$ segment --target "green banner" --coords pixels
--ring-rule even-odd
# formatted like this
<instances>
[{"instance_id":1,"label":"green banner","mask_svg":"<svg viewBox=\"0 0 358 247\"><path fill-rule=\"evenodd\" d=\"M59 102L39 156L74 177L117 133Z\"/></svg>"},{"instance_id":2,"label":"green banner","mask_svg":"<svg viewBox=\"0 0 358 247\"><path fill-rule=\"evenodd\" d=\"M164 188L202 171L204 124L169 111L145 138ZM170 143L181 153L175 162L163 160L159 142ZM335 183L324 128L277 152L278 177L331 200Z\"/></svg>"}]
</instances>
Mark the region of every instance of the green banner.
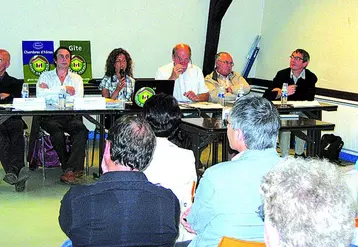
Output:
<instances>
[{"instance_id":1,"label":"green banner","mask_svg":"<svg viewBox=\"0 0 358 247\"><path fill-rule=\"evenodd\" d=\"M71 52L72 57L71 58L70 68L72 72L79 74L82 78L84 83L88 83L88 81L92 79L91 55L90 41L65 41L61 40L60 42L60 46L68 47L68 48Z\"/></svg>"}]
</instances>

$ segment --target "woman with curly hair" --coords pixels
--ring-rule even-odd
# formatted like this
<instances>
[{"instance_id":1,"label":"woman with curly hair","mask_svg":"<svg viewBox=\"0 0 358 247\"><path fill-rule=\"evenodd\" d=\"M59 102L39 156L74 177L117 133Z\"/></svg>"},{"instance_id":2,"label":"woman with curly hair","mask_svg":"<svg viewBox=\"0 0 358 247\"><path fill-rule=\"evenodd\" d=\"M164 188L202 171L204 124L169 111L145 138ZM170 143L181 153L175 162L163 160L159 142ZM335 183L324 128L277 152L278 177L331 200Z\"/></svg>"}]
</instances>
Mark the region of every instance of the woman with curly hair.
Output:
<instances>
[{"instance_id":1,"label":"woman with curly hair","mask_svg":"<svg viewBox=\"0 0 358 247\"><path fill-rule=\"evenodd\" d=\"M106 70L105 75L102 80L99 86L99 89L102 90L102 96L107 98L116 99L124 99L128 102L131 98L134 88L134 79L132 78L133 74L133 63L130 54L125 50L121 48L116 48L110 53L107 59L105 68Z\"/></svg>"}]
</instances>

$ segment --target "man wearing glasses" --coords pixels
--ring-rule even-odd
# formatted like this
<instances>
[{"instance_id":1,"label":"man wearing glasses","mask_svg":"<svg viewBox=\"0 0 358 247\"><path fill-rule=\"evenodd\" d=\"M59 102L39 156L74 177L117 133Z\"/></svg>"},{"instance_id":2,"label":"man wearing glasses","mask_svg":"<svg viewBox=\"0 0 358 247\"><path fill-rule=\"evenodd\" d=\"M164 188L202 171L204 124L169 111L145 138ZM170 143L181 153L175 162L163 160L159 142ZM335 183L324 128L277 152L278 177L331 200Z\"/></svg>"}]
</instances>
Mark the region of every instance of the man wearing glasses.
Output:
<instances>
[{"instance_id":1,"label":"man wearing glasses","mask_svg":"<svg viewBox=\"0 0 358 247\"><path fill-rule=\"evenodd\" d=\"M42 118L41 127L50 134L52 143L61 163L64 173L60 178L61 181L70 184L76 182L76 178L81 177L83 174L84 169L85 149L88 136L88 131L83 122L81 116L67 115L63 115L59 116L47 116ZM54 58L56 69L42 73L38 80L36 90L36 97L42 98L46 98L47 103L53 103L57 104L60 91L65 87L66 93L66 97L83 97L84 91L82 78L69 70L71 58L71 54L68 48L64 47L59 47L54 53ZM68 153L66 149L65 133L63 132L69 133L71 140L71 149Z\"/></svg>"},{"instance_id":2,"label":"man wearing glasses","mask_svg":"<svg viewBox=\"0 0 358 247\"><path fill-rule=\"evenodd\" d=\"M210 97L209 101L218 102L218 96L219 90L223 90L225 93L225 100L230 101L235 101L240 92L243 94L249 93L250 89L249 85L243 77L239 73L232 70L234 63L232 58L230 54L226 52L221 52L215 55L215 70L210 74L205 77L205 83L209 90Z\"/></svg>"},{"instance_id":3,"label":"man wearing glasses","mask_svg":"<svg viewBox=\"0 0 358 247\"><path fill-rule=\"evenodd\" d=\"M306 68L310 60L310 57L308 52L302 49L296 49L290 57L290 67L277 72L272 84L266 91L263 96L264 97L270 100L275 100L281 98L281 92L283 83L288 83L288 101L313 101L316 91L315 84L317 81L316 75ZM289 151L290 136L290 132L282 132L280 135L280 144L281 154L283 157L288 155ZM304 156L304 141L295 136L296 143L295 148L295 156Z\"/></svg>"},{"instance_id":4,"label":"man wearing glasses","mask_svg":"<svg viewBox=\"0 0 358 247\"><path fill-rule=\"evenodd\" d=\"M205 84L203 74L201 69L195 65L191 64L191 49L189 45L185 44L177 44L172 51L172 62L159 68L156 73L156 79L175 80L174 91L173 96L180 102L197 101L208 101L209 95L208 90Z\"/></svg>"}]
</instances>

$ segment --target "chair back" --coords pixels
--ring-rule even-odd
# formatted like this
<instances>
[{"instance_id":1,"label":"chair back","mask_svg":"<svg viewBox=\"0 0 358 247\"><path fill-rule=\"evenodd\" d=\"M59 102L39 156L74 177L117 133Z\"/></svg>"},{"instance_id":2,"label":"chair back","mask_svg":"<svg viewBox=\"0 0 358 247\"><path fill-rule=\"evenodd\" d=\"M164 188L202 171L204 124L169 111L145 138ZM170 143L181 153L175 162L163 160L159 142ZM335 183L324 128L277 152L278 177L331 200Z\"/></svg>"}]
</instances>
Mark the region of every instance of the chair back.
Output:
<instances>
[{"instance_id":1,"label":"chair back","mask_svg":"<svg viewBox=\"0 0 358 247\"><path fill-rule=\"evenodd\" d=\"M265 243L261 242L254 242L242 240L237 239L224 236L218 246L221 247L264 247L266 246Z\"/></svg>"}]
</instances>

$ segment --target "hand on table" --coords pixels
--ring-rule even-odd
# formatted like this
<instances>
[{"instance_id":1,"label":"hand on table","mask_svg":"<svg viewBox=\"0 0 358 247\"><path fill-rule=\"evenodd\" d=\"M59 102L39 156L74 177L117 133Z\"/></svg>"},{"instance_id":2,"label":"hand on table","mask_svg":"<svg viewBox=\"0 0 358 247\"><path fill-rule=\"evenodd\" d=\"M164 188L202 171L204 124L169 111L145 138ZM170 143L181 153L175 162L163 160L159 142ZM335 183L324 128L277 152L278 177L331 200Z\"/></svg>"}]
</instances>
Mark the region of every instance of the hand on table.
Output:
<instances>
[{"instance_id":1,"label":"hand on table","mask_svg":"<svg viewBox=\"0 0 358 247\"><path fill-rule=\"evenodd\" d=\"M3 100L7 98L9 95L10 97L10 94L4 93L0 93L0 99Z\"/></svg>"},{"instance_id":2,"label":"hand on table","mask_svg":"<svg viewBox=\"0 0 358 247\"><path fill-rule=\"evenodd\" d=\"M189 92L185 92L183 95L191 100L195 102L199 101L199 97L192 91L187 91Z\"/></svg>"}]
</instances>

